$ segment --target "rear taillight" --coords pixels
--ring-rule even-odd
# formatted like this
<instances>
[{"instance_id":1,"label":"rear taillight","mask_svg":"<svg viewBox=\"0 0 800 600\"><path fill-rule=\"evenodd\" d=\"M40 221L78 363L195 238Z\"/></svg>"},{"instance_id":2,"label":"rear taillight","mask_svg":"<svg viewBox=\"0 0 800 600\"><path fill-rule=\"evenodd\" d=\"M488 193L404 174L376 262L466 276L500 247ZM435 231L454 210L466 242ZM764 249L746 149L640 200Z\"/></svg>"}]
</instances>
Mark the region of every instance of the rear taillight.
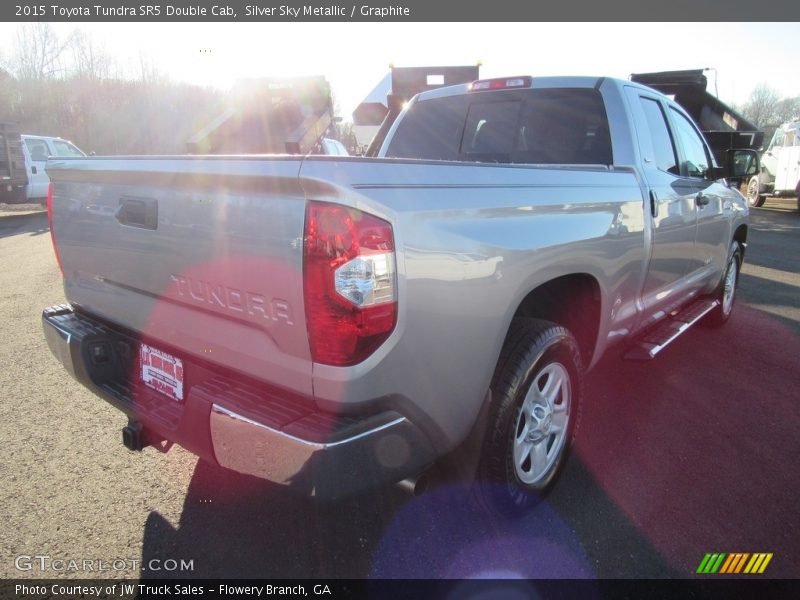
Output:
<instances>
[{"instance_id":1,"label":"rear taillight","mask_svg":"<svg viewBox=\"0 0 800 600\"><path fill-rule=\"evenodd\" d=\"M53 225L53 202L54 184L51 182L48 187L47 200L47 209L49 226L52 244L57 263L63 278L63 268L59 251L56 242Z\"/></svg>"},{"instance_id":2,"label":"rear taillight","mask_svg":"<svg viewBox=\"0 0 800 600\"><path fill-rule=\"evenodd\" d=\"M375 351L388 337L394 328L397 316L396 265L392 227L388 222L355 209L333 204L311 201L307 205L304 239L304 285L305 309L312 359L319 363L341 366L351 365L362 361Z\"/></svg>"}]
</instances>

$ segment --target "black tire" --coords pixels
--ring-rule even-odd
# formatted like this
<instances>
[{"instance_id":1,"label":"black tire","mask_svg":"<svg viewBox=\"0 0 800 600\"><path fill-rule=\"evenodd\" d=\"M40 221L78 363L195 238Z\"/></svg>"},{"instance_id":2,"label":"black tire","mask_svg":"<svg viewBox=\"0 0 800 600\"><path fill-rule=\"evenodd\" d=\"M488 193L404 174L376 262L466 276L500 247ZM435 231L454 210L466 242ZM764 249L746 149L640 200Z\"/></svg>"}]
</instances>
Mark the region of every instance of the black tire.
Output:
<instances>
[{"instance_id":1,"label":"black tire","mask_svg":"<svg viewBox=\"0 0 800 600\"><path fill-rule=\"evenodd\" d=\"M720 304L709 313L705 323L713 327L719 327L725 324L730 318L734 307L739 278L743 257L742 249L739 243L734 240L730 247L728 260L725 273L722 278L718 287L714 294ZM726 288L729 284L729 276L733 277L732 286L730 290L731 295L728 302L728 292Z\"/></svg>"},{"instance_id":2,"label":"black tire","mask_svg":"<svg viewBox=\"0 0 800 600\"><path fill-rule=\"evenodd\" d=\"M506 515L520 515L537 503L557 478L577 429L583 389L583 367L578 342L566 328L545 320L520 318L513 321L501 353L492 382L492 402L478 472L476 491L483 507L491 511L497 510ZM528 444L528 462L515 466L515 450L522 457ZM536 477L535 461L544 466L540 477ZM545 398L542 391L554 396L550 401ZM522 415L523 405L532 410ZM548 382L559 390L552 391ZM529 480L524 482L519 473Z\"/></svg>"},{"instance_id":3,"label":"black tire","mask_svg":"<svg viewBox=\"0 0 800 600\"><path fill-rule=\"evenodd\" d=\"M758 176L754 176L748 181L747 192L747 196L748 204L752 207L762 207L766 200L766 195L760 193L760 182Z\"/></svg>"},{"instance_id":4,"label":"black tire","mask_svg":"<svg viewBox=\"0 0 800 600\"><path fill-rule=\"evenodd\" d=\"M800 181L799 181L796 187L795 193L797 197L797 208L799 212L800 210Z\"/></svg>"}]
</instances>

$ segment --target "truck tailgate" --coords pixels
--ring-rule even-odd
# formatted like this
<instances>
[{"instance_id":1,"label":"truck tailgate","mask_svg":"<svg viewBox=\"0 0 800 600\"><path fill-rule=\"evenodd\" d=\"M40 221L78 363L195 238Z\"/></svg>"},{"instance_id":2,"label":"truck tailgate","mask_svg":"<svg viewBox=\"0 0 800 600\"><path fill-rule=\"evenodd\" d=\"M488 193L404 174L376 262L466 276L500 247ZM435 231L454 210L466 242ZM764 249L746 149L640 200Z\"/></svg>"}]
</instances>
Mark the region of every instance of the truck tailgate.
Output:
<instances>
[{"instance_id":1,"label":"truck tailgate","mask_svg":"<svg viewBox=\"0 0 800 600\"><path fill-rule=\"evenodd\" d=\"M75 306L138 333L149 343L164 346L304 394L311 394L311 365L303 305L302 242L306 203L298 179L300 160L280 157L206 157L136 158L129 157L50 161L47 170L53 184L53 232L62 265L67 299Z\"/></svg>"}]
</instances>

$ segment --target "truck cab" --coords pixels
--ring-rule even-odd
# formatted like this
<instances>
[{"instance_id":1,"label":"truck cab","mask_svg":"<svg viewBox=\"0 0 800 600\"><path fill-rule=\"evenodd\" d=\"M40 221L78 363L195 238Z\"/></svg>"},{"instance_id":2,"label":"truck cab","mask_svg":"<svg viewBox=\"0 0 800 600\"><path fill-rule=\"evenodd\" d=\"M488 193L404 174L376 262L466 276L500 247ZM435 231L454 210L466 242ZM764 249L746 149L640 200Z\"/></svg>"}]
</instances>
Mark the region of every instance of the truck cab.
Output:
<instances>
[{"instance_id":1,"label":"truck cab","mask_svg":"<svg viewBox=\"0 0 800 600\"><path fill-rule=\"evenodd\" d=\"M46 163L49 157L67 158L72 157L86 157L85 153L69 141L59 137L22 134L21 136L26 169L28 177L28 184L26 188L26 196L29 201L44 200L47 195L50 180L45 170Z\"/></svg>"},{"instance_id":2,"label":"truck cab","mask_svg":"<svg viewBox=\"0 0 800 600\"><path fill-rule=\"evenodd\" d=\"M763 205L769 195L793 195L798 196L798 209L800 209L800 121L793 121L784 124L776 130L769 144L761 157L759 174L750 178L747 188L747 195L749 203L753 206L759 207Z\"/></svg>"}]
</instances>

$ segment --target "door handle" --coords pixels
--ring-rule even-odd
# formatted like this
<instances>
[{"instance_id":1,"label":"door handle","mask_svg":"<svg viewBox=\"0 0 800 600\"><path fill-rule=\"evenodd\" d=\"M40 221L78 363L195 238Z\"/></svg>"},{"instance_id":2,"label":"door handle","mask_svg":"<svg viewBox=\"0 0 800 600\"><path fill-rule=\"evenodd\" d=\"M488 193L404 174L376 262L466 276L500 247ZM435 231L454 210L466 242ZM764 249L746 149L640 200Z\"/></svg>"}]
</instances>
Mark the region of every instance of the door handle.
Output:
<instances>
[{"instance_id":1,"label":"door handle","mask_svg":"<svg viewBox=\"0 0 800 600\"><path fill-rule=\"evenodd\" d=\"M31 173L35 175L38 171L36 166L32 166L31 169Z\"/></svg>"},{"instance_id":2,"label":"door handle","mask_svg":"<svg viewBox=\"0 0 800 600\"><path fill-rule=\"evenodd\" d=\"M657 215L657 202L658 200L656 192L654 190L650 190L649 195L650 201L651 215L655 218Z\"/></svg>"},{"instance_id":3,"label":"door handle","mask_svg":"<svg viewBox=\"0 0 800 600\"><path fill-rule=\"evenodd\" d=\"M705 195L701 192L699 193L698 193L695 199L696 201L697 206L704 206L708 205L711 199L710 196Z\"/></svg>"}]
</instances>

